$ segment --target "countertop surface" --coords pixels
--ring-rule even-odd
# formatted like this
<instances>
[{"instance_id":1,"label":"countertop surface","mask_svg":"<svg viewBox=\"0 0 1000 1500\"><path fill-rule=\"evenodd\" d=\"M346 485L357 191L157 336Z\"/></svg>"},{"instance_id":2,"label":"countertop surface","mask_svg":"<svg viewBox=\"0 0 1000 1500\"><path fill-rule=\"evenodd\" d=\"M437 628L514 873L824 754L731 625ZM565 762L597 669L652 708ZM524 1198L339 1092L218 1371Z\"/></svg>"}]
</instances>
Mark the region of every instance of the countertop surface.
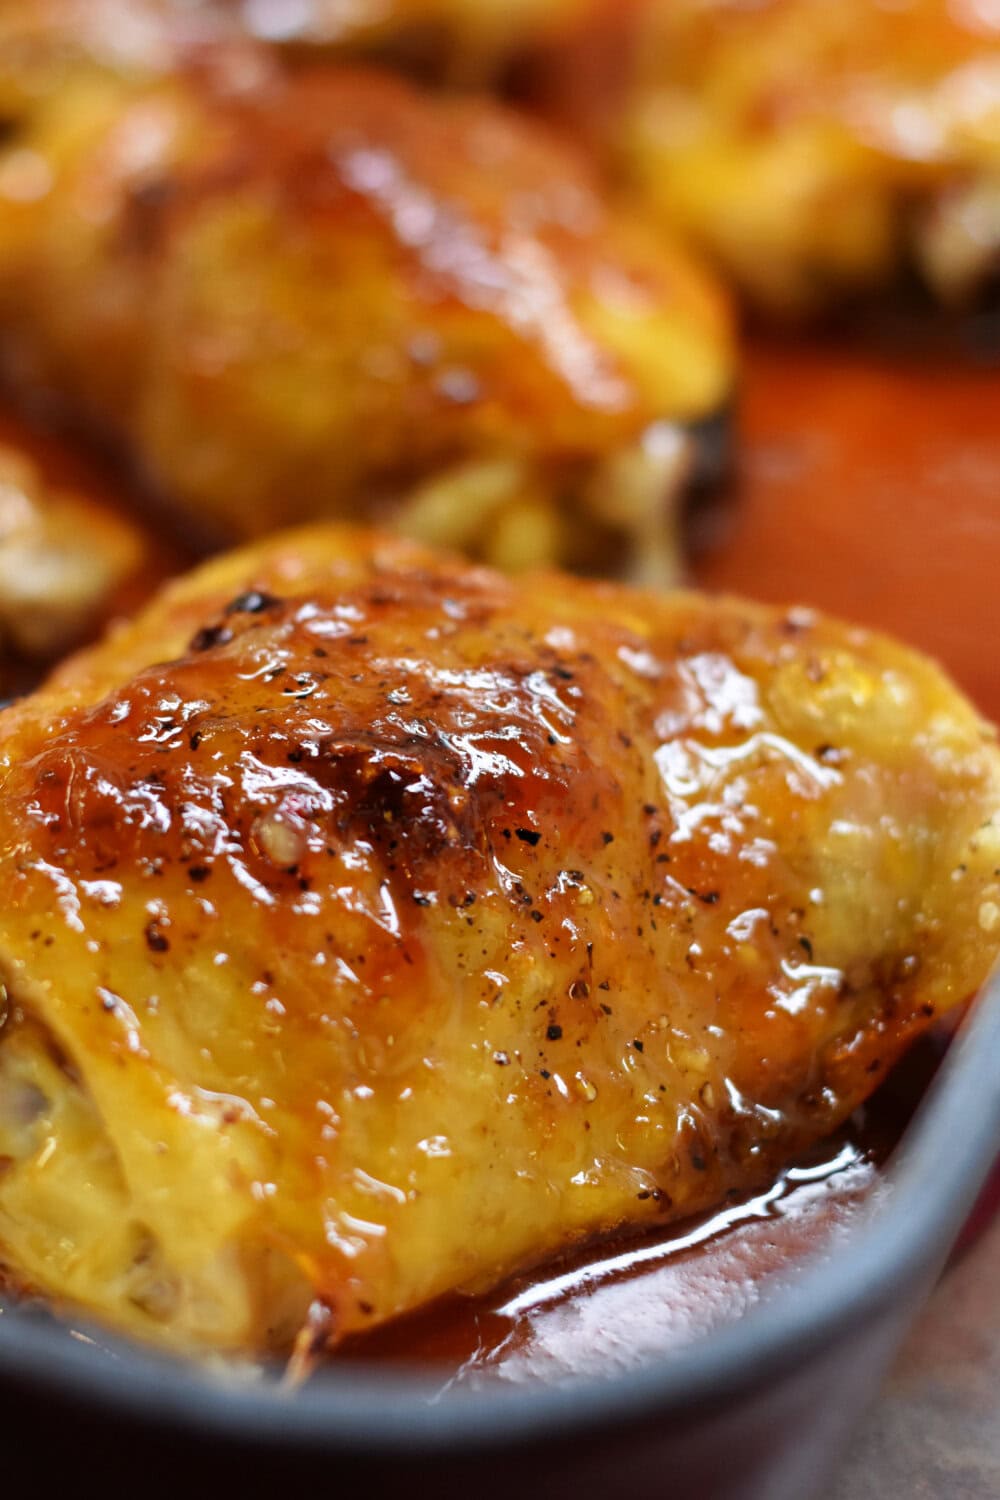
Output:
<instances>
[{"instance_id":1,"label":"countertop surface","mask_svg":"<svg viewBox=\"0 0 1000 1500\"><path fill-rule=\"evenodd\" d=\"M825 1500L997 1500L1000 1495L1000 1215L969 1250L949 1268L899 1356L882 1395L853 1441L849 1456Z\"/></svg>"}]
</instances>

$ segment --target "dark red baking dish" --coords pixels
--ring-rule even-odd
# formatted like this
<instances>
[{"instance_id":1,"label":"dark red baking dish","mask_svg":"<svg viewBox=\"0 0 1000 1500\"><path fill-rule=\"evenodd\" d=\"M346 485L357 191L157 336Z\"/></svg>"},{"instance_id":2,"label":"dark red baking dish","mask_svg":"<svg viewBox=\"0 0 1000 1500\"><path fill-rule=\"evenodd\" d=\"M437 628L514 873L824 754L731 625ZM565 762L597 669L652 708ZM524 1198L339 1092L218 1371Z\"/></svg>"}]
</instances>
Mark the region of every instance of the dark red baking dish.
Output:
<instances>
[{"instance_id":1,"label":"dark red baking dish","mask_svg":"<svg viewBox=\"0 0 1000 1500\"><path fill-rule=\"evenodd\" d=\"M994 980L970 1013L885 1170L886 1190L875 1195L862 1224L741 1319L625 1374L528 1387L492 1386L441 1393L440 1381L384 1365L332 1363L298 1391L265 1377L253 1379L184 1364L103 1337L99 1348L38 1315L8 1309L0 1319L0 1387L8 1463L16 1451L30 1456L33 1491L67 1479L68 1455L77 1478L199 1495L252 1482L379 1494L419 1488L436 1497L591 1497L656 1495L703 1500L806 1500L822 1486L865 1406L871 1401L893 1351L938 1274L996 1160L1000 1136L1000 980Z\"/></svg>"}]
</instances>

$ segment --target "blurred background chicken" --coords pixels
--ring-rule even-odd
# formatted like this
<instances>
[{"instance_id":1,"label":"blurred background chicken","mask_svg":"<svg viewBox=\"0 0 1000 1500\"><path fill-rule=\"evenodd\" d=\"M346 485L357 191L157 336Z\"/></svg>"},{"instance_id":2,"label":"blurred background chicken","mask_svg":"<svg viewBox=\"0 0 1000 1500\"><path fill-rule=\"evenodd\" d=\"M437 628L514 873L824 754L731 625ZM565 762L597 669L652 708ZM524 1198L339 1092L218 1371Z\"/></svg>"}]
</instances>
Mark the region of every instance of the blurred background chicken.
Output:
<instances>
[{"instance_id":1,"label":"blurred background chicken","mask_svg":"<svg viewBox=\"0 0 1000 1500\"><path fill-rule=\"evenodd\" d=\"M990 0L905 0L888 6L868 0L770 0L750 6L733 0L651 0L636 7L634 49L603 133L627 190L650 207L660 223L690 233L760 307L783 316L812 313L847 296L883 291L911 280L945 305L969 307L985 296L1000 274L1000 8Z\"/></svg>"},{"instance_id":2,"label":"blurred background chicken","mask_svg":"<svg viewBox=\"0 0 1000 1500\"><path fill-rule=\"evenodd\" d=\"M731 331L725 296L682 248L626 210L610 208L586 159L545 129L488 100L431 96L389 74L325 64L285 69L272 49L224 41L224 18L175 7L135 11L132 31L114 32L109 9L63 5L8 23L8 113L17 126L0 164L0 319L6 371L17 388L54 392L70 412L119 444L161 497L212 539L263 532L292 520L328 515L379 517L424 540L448 543L509 568L550 561L664 582L675 576L676 501L713 463L712 434L735 384ZM93 28L68 26L73 12L90 17Z\"/></svg>"},{"instance_id":3,"label":"blurred background chicken","mask_svg":"<svg viewBox=\"0 0 1000 1500\"><path fill-rule=\"evenodd\" d=\"M969 306L989 293L1000 264L1000 10L994 0L757 0L515 0L355 0L141 0L45 0L29 9L8 0L8 52L16 56L20 90L47 73L48 82L85 55L117 68L164 67L191 41L259 42L291 57L371 58L441 84L491 87L539 108L595 147L625 195L647 208L664 230L684 232L709 251L757 307L784 317L814 313L849 296L912 281L945 305Z\"/></svg>"},{"instance_id":4,"label":"blurred background chicken","mask_svg":"<svg viewBox=\"0 0 1000 1500\"><path fill-rule=\"evenodd\" d=\"M0 407L0 700L17 693L71 649L94 637L104 626L133 610L180 563L184 552L127 513L118 487L100 468Z\"/></svg>"}]
</instances>

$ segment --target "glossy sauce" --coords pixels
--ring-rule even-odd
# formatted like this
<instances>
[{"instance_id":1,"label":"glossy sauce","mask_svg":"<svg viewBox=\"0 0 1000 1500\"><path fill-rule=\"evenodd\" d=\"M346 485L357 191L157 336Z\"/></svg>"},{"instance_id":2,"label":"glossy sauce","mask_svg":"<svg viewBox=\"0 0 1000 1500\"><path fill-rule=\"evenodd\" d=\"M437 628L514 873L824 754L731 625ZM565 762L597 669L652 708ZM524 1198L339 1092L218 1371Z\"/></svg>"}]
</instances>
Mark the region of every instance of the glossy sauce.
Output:
<instances>
[{"instance_id":1,"label":"glossy sauce","mask_svg":"<svg viewBox=\"0 0 1000 1500\"><path fill-rule=\"evenodd\" d=\"M987 716L1000 720L1000 452L1000 370L863 354L833 347L763 345L751 352L743 390L738 486L730 504L711 515L695 575L702 587L742 593L765 601L809 604L848 619L889 631L938 659Z\"/></svg>"},{"instance_id":2,"label":"glossy sauce","mask_svg":"<svg viewBox=\"0 0 1000 1500\"><path fill-rule=\"evenodd\" d=\"M869 1200L879 1178L871 1153L859 1130L837 1138L808 1160L783 1172L768 1190L658 1235L610 1242L564 1258L540 1272L514 1278L486 1297L454 1297L426 1312L385 1327L346 1348L339 1357L430 1364L440 1372L443 1387L477 1385L493 1377L513 1384L578 1375L609 1375L633 1367L639 1360L687 1343L754 1306L795 1259L842 1234Z\"/></svg>"}]
</instances>

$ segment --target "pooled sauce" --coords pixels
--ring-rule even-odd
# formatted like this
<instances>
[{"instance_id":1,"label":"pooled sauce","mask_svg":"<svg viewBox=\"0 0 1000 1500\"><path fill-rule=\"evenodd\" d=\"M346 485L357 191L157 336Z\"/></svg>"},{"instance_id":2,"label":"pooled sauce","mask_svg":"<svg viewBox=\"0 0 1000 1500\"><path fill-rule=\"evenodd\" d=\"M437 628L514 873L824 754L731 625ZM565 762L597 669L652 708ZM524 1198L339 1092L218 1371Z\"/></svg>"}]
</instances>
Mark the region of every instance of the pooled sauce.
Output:
<instances>
[{"instance_id":1,"label":"pooled sauce","mask_svg":"<svg viewBox=\"0 0 1000 1500\"><path fill-rule=\"evenodd\" d=\"M1000 369L942 364L940 360L868 355L836 347L763 345L750 351L742 389L737 485L729 503L704 516L706 530L694 577L702 588L740 593L765 601L811 605L857 623L888 631L936 658L990 719L1000 720L1000 394Z\"/></svg>"},{"instance_id":2,"label":"pooled sauce","mask_svg":"<svg viewBox=\"0 0 1000 1500\"><path fill-rule=\"evenodd\" d=\"M829 1254L885 1185L880 1172L933 1076L944 1044L939 1037L921 1040L873 1098L845 1128L784 1170L766 1190L737 1198L711 1214L674 1224L661 1231L612 1239L565 1256L536 1272L514 1277L484 1296L455 1296L354 1341L338 1354L339 1359L377 1360L427 1368L440 1378L442 1391L498 1379L510 1383L616 1374L669 1349L676 1349L740 1315L778 1290L805 1257Z\"/></svg>"},{"instance_id":3,"label":"pooled sauce","mask_svg":"<svg viewBox=\"0 0 1000 1500\"><path fill-rule=\"evenodd\" d=\"M472 1298L453 1297L426 1312L395 1322L355 1342L340 1356L432 1365L440 1374L443 1388L497 1378L510 1383L584 1375L608 1375L629 1369L642 1359L684 1344L753 1306L800 1255L833 1243L865 1205L878 1180L876 1160L860 1129L826 1142L807 1160L785 1170L767 1190L730 1204L715 1213L675 1225L659 1235L606 1242L509 1281L488 1296Z\"/></svg>"}]
</instances>

